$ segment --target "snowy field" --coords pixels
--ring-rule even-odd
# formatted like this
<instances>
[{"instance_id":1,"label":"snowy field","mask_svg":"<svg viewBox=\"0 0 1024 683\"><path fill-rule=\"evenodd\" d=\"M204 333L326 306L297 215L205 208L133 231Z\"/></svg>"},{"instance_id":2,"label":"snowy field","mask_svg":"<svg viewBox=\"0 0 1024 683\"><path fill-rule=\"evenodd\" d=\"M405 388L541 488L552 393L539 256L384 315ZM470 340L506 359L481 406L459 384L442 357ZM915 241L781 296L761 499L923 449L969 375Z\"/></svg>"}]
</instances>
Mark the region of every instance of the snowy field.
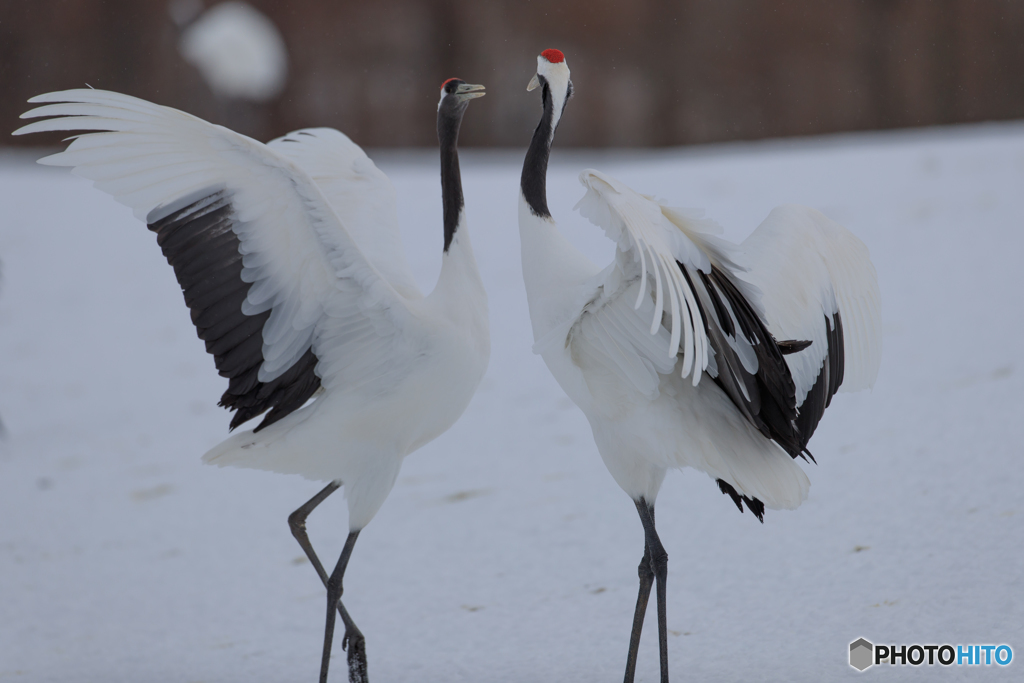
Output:
<instances>
[{"instance_id":1,"label":"snowy field","mask_svg":"<svg viewBox=\"0 0 1024 683\"><path fill-rule=\"evenodd\" d=\"M810 445L820 464L804 466L812 481L809 499L797 512L767 512L764 525L735 508L707 476L692 471L670 474L658 500L659 531L670 555L668 588L671 667L675 681L1021 680L1024 654L1024 319L1024 123L607 155L555 151L548 189L552 211L577 244L605 263L612 245L571 209L583 192L575 175L590 165L681 206L702 207L740 240L778 203L798 202L819 208L867 242L880 277L885 328L883 365L874 391L837 396ZM325 591L288 531L286 516L321 487L296 477L201 466L200 455L227 435L228 413L215 405L225 385L194 333L176 283L151 234L122 207L64 169L37 167L25 155L0 156L0 414L7 433L0 442L0 681L193 682L314 681L319 669ZM409 458L387 503L359 539L345 581L347 606L366 636L371 676L379 682L621 681L643 545L638 515L600 462L586 422L534 355L520 270L516 205L521 152L463 153L463 175L471 233L490 296L493 351L488 375L464 417L452 430ZM376 155L397 187L408 252L418 279L429 290L441 264L441 209L436 153ZM876 643L1008 643L1016 650L1010 667L876 667L860 675L847 665L848 643L861 636ZM329 499L308 521L314 546L332 566L348 529L341 495ZM638 681L658 680L653 597L640 656ZM332 681L344 681L344 654L336 643Z\"/></svg>"}]
</instances>

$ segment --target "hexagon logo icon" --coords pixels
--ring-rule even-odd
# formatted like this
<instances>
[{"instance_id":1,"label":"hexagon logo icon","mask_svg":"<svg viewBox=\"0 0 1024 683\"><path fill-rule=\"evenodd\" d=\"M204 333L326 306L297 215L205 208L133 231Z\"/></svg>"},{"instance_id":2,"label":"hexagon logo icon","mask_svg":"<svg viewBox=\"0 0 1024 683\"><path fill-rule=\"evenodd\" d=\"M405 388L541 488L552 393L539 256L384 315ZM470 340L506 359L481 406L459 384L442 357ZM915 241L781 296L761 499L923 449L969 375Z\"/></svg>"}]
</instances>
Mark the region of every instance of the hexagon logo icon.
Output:
<instances>
[{"instance_id":1,"label":"hexagon logo icon","mask_svg":"<svg viewBox=\"0 0 1024 683\"><path fill-rule=\"evenodd\" d=\"M873 644L864 638L860 638L850 644L849 664L859 671L863 671L873 665Z\"/></svg>"}]
</instances>

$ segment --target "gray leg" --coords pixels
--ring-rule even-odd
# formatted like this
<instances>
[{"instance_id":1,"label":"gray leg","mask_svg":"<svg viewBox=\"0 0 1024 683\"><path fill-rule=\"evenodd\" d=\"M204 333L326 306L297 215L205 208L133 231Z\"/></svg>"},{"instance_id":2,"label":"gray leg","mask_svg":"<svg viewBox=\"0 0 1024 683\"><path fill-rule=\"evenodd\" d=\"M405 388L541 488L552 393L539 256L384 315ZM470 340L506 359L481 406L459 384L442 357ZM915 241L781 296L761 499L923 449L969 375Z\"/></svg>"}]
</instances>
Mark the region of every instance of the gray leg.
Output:
<instances>
[{"instance_id":1,"label":"gray leg","mask_svg":"<svg viewBox=\"0 0 1024 683\"><path fill-rule=\"evenodd\" d=\"M343 591L342 580L359 531L354 531L349 534L337 564L327 583L328 598L324 645L320 678L320 683L327 683L327 678L336 617L336 612L341 615L346 630L342 643L343 648L348 650L349 683L368 683L364 636L354 623L341 602Z\"/></svg>"},{"instance_id":2,"label":"gray leg","mask_svg":"<svg viewBox=\"0 0 1024 683\"><path fill-rule=\"evenodd\" d=\"M645 540L645 551L638 568L638 572L640 584L630 641L625 674L623 683L633 683L635 675L636 659L646 610L655 574L651 567L649 547Z\"/></svg>"},{"instance_id":3,"label":"gray leg","mask_svg":"<svg viewBox=\"0 0 1024 683\"><path fill-rule=\"evenodd\" d=\"M328 581L328 576L311 545L307 535L305 521L309 514L330 495L341 487L341 482L332 482L289 516L288 521L293 535L296 539L320 577L326 588Z\"/></svg>"},{"instance_id":4,"label":"gray leg","mask_svg":"<svg viewBox=\"0 0 1024 683\"><path fill-rule=\"evenodd\" d=\"M659 636L659 645L661 676L661 683L669 683L668 664L666 601L667 601L666 586L668 556L656 532L654 516L654 506L647 503L644 498L635 501L644 528L647 550L650 557L651 569L656 580L656 588Z\"/></svg>"},{"instance_id":5,"label":"gray leg","mask_svg":"<svg viewBox=\"0 0 1024 683\"><path fill-rule=\"evenodd\" d=\"M346 628L342 644L343 649L348 650L349 673L350 683L367 683L367 672L364 637L354 623L340 599L342 591L342 578L358 532L354 532L349 535L334 573L337 577L335 594L333 602ZM289 525L293 534L328 590L328 605L332 605L331 584L334 575L329 577L312 547L307 535L305 523L307 517L314 509L341 486L341 482L332 482L288 517ZM320 678L322 683L326 683L330 652L334 626L333 609L329 609L328 625L329 633L325 633L325 649Z\"/></svg>"}]
</instances>

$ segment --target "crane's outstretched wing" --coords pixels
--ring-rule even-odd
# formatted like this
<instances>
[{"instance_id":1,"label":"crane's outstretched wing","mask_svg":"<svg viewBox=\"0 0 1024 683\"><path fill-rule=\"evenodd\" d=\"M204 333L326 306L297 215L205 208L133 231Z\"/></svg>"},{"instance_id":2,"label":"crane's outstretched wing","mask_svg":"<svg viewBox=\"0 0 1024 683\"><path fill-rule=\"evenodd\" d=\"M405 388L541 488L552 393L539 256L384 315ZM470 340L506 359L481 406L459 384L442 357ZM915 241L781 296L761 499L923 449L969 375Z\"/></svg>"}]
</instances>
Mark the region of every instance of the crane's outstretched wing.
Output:
<instances>
[{"instance_id":1,"label":"crane's outstretched wing","mask_svg":"<svg viewBox=\"0 0 1024 683\"><path fill-rule=\"evenodd\" d=\"M419 342L415 320L404 299L365 257L313 179L295 163L261 143L179 111L116 93L81 89L41 95L29 101L51 103L27 112L22 118L56 117L26 125L14 134L56 130L104 131L78 135L65 151L40 160L44 164L68 166L125 205L150 226L175 272L198 331L229 386L220 403L236 411L231 428L270 409L257 431L297 409L322 385L383 391Z\"/></svg>"},{"instance_id":2,"label":"crane's outstretched wing","mask_svg":"<svg viewBox=\"0 0 1024 683\"><path fill-rule=\"evenodd\" d=\"M764 436L773 439L795 458L803 449L796 423L795 386L781 348L766 327L757 290L744 281L736 247L713 235L717 227L639 194L618 181L594 170L585 170L579 178L588 190L578 206L582 214L604 230L618 246L614 266L604 271L603 279L572 333L577 358L601 357L603 366L613 369L617 378L652 398L658 391L658 376L673 368L677 355L682 359L682 377L693 373L692 383L696 387L704 371L723 389L739 410Z\"/></svg>"},{"instance_id":3,"label":"crane's outstretched wing","mask_svg":"<svg viewBox=\"0 0 1024 683\"><path fill-rule=\"evenodd\" d=\"M309 174L330 203L335 212L368 261L379 271L398 292L410 299L422 297L405 256L398 220L396 194L392 184L360 147L338 130L327 128L313 128L295 131L267 143L268 147L291 160Z\"/></svg>"},{"instance_id":4,"label":"crane's outstretched wing","mask_svg":"<svg viewBox=\"0 0 1024 683\"><path fill-rule=\"evenodd\" d=\"M840 388L853 391L871 387L877 375L881 358L881 326L880 295L876 274L865 245L849 231L814 209L793 205L777 207L742 244L748 270L744 277L761 290L769 330L778 338L812 341L809 347L786 356L796 387L796 399L800 413L797 421L804 449L832 397Z\"/></svg>"}]
</instances>

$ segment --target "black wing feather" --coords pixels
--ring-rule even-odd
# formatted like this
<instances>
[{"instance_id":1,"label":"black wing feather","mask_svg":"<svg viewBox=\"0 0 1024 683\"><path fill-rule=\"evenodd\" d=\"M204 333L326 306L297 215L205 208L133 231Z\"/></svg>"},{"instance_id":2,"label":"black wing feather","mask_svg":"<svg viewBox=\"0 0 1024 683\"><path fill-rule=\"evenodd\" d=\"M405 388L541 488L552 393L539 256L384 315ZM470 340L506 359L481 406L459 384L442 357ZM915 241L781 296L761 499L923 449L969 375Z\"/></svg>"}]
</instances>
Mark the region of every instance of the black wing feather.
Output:
<instances>
[{"instance_id":1,"label":"black wing feather","mask_svg":"<svg viewBox=\"0 0 1024 683\"><path fill-rule=\"evenodd\" d=\"M794 457L800 456L803 446L796 420L798 415L795 384L788 366L783 357L783 350L768 330L765 323L725 272L713 266L709 274L696 269L702 288L696 289L688 267L678 263L697 298L705 329L714 350L718 374L713 379L725 392L744 416L766 437L774 440ZM737 331L730 310L735 317L739 330L753 348L759 365L754 375L745 369L723 335L735 337Z\"/></svg>"},{"instance_id":2,"label":"black wing feather","mask_svg":"<svg viewBox=\"0 0 1024 683\"><path fill-rule=\"evenodd\" d=\"M311 348L281 376L270 382L259 382L258 373L262 361L262 330L272 311L249 316L242 313L242 306L251 285L240 279L243 265L237 236L233 229L235 218L230 195L225 189L211 188L197 199L149 223L166 258L174 270L200 339L204 340L220 374L230 381L218 404L235 411L230 424L231 429L270 410L254 431L258 431L282 418L303 405L320 386L320 379L314 372L317 360Z\"/></svg>"},{"instance_id":3,"label":"black wing feather","mask_svg":"<svg viewBox=\"0 0 1024 683\"><path fill-rule=\"evenodd\" d=\"M746 503L747 507L763 525L764 507L764 503L758 499L740 495L730 484L721 479L715 480L721 492L729 496L733 501L741 513L744 511L743 503Z\"/></svg>"},{"instance_id":4,"label":"black wing feather","mask_svg":"<svg viewBox=\"0 0 1024 683\"><path fill-rule=\"evenodd\" d=\"M780 350L783 355L787 355L796 353L809 347L812 343L810 340L785 340L777 342Z\"/></svg>"},{"instance_id":5,"label":"black wing feather","mask_svg":"<svg viewBox=\"0 0 1024 683\"><path fill-rule=\"evenodd\" d=\"M837 312L830 318L825 316L828 350L817 379L802 403L797 406L795 384L784 356L802 351L812 344L806 340L776 340L768 330L766 324L725 272L713 266L709 274L696 269L692 275L688 266L677 262L696 297L704 328L715 354L717 374L713 379L730 398L739 411L765 436L775 441L793 457L814 458L806 448L827 406L843 382L845 356L841 315ZM735 337L737 330L729 311L733 312L739 331L751 345L759 362L755 375L749 374L724 337ZM728 495L742 512L744 504L763 523L764 503L758 499L740 495L728 482L718 478L717 483L722 493ZM695 278L702 286L694 287Z\"/></svg>"},{"instance_id":6,"label":"black wing feather","mask_svg":"<svg viewBox=\"0 0 1024 683\"><path fill-rule=\"evenodd\" d=\"M801 449L809 455L806 449L807 444L814 432L825 410L830 404L832 398L837 392L843 381L845 357L841 316L838 311L830 319L826 315L824 320L828 349L817 378L799 408L800 413L797 419L797 426L802 437Z\"/></svg>"}]
</instances>

